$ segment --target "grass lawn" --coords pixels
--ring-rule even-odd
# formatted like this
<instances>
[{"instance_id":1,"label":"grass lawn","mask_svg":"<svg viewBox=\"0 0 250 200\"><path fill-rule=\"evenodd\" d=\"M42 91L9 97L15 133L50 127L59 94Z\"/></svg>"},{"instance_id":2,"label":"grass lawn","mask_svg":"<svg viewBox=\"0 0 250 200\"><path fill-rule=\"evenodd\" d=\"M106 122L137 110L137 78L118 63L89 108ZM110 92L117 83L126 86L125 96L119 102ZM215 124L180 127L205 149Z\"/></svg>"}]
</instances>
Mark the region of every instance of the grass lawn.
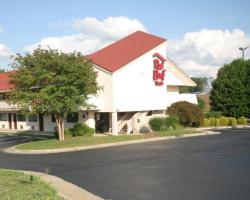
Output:
<instances>
[{"instance_id":1,"label":"grass lawn","mask_svg":"<svg viewBox=\"0 0 250 200\"><path fill-rule=\"evenodd\" d=\"M59 197L57 194L56 190L50 186L50 185L43 181L38 177L37 176L33 176L33 180L30 179L32 179L30 175L27 175L21 172L10 170L0 169L0 199L3 200L63 200L63 198Z\"/></svg>"},{"instance_id":2,"label":"grass lawn","mask_svg":"<svg viewBox=\"0 0 250 200\"><path fill-rule=\"evenodd\" d=\"M197 132L196 128L180 128L173 130L163 131L155 133L155 134L157 137L172 136L180 136L186 134L194 133Z\"/></svg>"},{"instance_id":3,"label":"grass lawn","mask_svg":"<svg viewBox=\"0 0 250 200\"><path fill-rule=\"evenodd\" d=\"M158 132L153 134L131 135L108 136L90 137L76 137L68 138L64 141L60 141L56 139L51 139L33 142L28 143L19 145L15 148L17 149L22 150L32 150L53 149L66 148L92 145L109 143L120 142L124 141L137 140L152 137L176 136L180 136L184 134L193 133L196 131L194 128L182 128L182 129L163 131L165 132Z\"/></svg>"}]
</instances>

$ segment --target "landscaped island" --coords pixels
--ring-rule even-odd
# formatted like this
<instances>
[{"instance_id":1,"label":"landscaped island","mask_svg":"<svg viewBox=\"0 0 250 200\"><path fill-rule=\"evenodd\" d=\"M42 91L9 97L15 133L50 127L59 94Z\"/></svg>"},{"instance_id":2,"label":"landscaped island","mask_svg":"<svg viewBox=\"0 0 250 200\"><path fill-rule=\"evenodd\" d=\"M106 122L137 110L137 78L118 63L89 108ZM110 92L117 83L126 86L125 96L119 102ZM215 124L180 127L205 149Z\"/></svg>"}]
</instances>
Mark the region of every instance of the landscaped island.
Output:
<instances>
[{"instance_id":1,"label":"landscaped island","mask_svg":"<svg viewBox=\"0 0 250 200\"><path fill-rule=\"evenodd\" d=\"M18 171L10 170L0 169L0 199L3 200L42 200L40 199L49 200L63 200L63 198L59 197L56 190L47 183L41 180L38 176L28 175Z\"/></svg>"}]
</instances>

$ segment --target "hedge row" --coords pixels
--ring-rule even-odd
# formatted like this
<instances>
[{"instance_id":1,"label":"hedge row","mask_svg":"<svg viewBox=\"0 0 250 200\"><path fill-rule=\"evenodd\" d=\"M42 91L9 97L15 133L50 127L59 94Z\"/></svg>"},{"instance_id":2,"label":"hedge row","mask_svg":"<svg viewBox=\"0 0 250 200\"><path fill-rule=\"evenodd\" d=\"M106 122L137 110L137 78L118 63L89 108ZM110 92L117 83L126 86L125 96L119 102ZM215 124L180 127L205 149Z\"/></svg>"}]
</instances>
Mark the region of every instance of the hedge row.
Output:
<instances>
[{"instance_id":1,"label":"hedge row","mask_svg":"<svg viewBox=\"0 0 250 200\"><path fill-rule=\"evenodd\" d=\"M241 125L247 124L247 119L245 117L241 117L237 119L233 117L228 117L220 116L222 117L214 118L216 117L204 118L203 122L203 126L207 127L212 126L233 126L239 124L243 124Z\"/></svg>"},{"instance_id":2,"label":"hedge row","mask_svg":"<svg viewBox=\"0 0 250 200\"><path fill-rule=\"evenodd\" d=\"M171 116L167 117L157 117L150 119L149 124L151 129L155 131L165 131L171 129L175 129L179 127L180 127L180 122L178 117L176 116Z\"/></svg>"},{"instance_id":3,"label":"hedge row","mask_svg":"<svg viewBox=\"0 0 250 200\"><path fill-rule=\"evenodd\" d=\"M73 128L67 129L65 131L65 136L68 137L85 136L92 136L94 134L95 130L92 128L91 128L85 124L83 123L78 123L76 124L75 124Z\"/></svg>"}]
</instances>

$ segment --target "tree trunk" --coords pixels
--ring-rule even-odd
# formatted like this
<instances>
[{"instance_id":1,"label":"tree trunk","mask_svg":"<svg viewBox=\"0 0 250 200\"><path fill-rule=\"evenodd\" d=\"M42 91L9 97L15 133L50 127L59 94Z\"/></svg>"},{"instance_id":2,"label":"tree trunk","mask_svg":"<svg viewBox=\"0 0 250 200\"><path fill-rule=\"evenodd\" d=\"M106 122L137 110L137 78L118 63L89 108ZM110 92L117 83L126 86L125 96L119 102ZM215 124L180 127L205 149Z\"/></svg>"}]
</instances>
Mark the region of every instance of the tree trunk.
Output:
<instances>
[{"instance_id":1,"label":"tree trunk","mask_svg":"<svg viewBox=\"0 0 250 200\"><path fill-rule=\"evenodd\" d=\"M61 115L57 115L55 116L58 132L58 136L59 140L64 140L64 117Z\"/></svg>"}]
</instances>

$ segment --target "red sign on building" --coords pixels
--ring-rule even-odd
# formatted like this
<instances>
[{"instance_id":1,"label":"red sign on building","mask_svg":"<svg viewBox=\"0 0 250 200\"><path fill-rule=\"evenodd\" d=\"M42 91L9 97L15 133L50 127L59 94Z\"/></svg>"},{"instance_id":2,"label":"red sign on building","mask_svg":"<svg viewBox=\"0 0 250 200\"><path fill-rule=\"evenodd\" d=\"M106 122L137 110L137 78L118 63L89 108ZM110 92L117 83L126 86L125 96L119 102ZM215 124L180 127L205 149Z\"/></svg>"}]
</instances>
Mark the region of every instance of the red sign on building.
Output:
<instances>
[{"instance_id":1,"label":"red sign on building","mask_svg":"<svg viewBox=\"0 0 250 200\"><path fill-rule=\"evenodd\" d=\"M164 82L164 80L166 69L164 69L164 64L166 60L165 58L158 53L155 53L153 56L154 60L153 61L154 68L153 73L153 81L154 81L156 86L162 86Z\"/></svg>"}]
</instances>

